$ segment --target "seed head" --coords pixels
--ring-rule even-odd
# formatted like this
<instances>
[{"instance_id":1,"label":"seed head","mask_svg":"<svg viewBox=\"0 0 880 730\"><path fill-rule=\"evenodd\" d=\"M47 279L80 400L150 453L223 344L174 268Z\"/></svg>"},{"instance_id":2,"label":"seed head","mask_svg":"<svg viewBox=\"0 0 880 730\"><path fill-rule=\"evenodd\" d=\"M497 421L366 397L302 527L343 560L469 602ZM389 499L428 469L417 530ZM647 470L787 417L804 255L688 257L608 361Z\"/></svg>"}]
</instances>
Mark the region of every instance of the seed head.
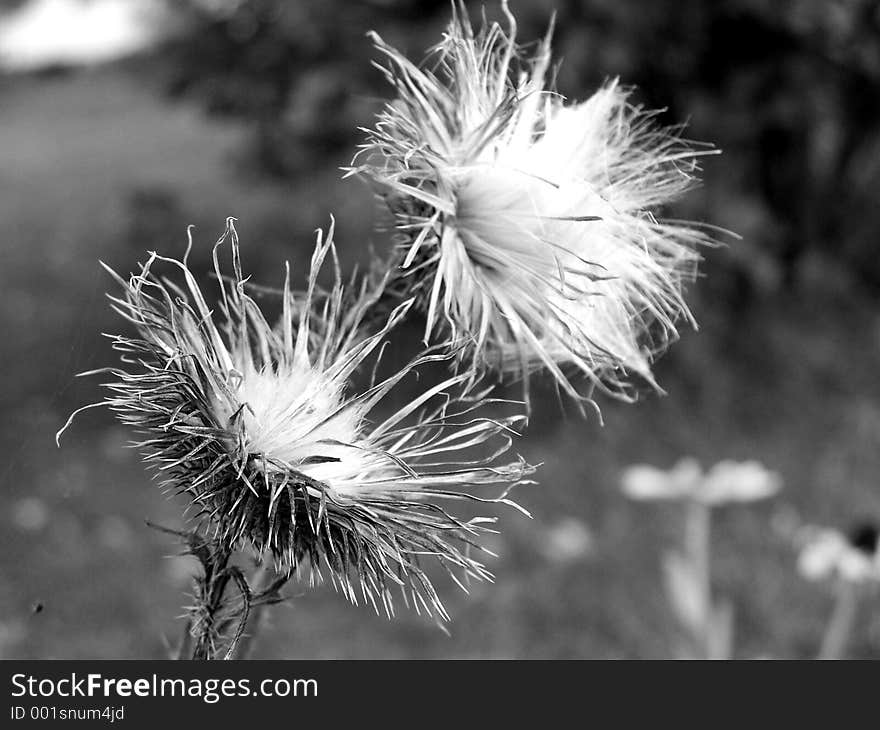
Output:
<instances>
[{"instance_id":1,"label":"seed head","mask_svg":"<svg viewBox=\"0 0 880 730\"><path fill-rule=\"evenodd\" d=\"M397 260L427 318L425 340L464 340L471 346L465 351L474 369L485 365L525 379L536 369L548 369L566 392L580 400L582 393L570 375L585 376L589 392L595 385L624 398L632 394L627 377L633 372L653 383L650 361L676 337L678 320L693 321L683 298L683 285L694 276L698 257L694 246L710 239L698 225L657 219L656 210L692 186L700 151L680 138L680 128L658 126L653 113L629 103L630 92L612 80L583 102L569 104L546 82L551 55L549 34L530 56L517 46L515 21L504 3L510 31L491 23L475 34L463 9L455 14L444 39L420 67L375 36L376 47L389 64L382 68L397 97L384 109L351 168L373 182L395 217L400 249Z\"/></svg>"},{"instance_id":2,"label":"seed head","mask_svg":"<svg viewBox=\"0 0 880 730\"><path fill-rule=\"evenodd\" d=\"M327 571L333 583L353 602L358 595L392 615L391 588L398 585L415 608L446 618L446 611L420 561L434 556L458 583L460 575L480 580L492 577L475 555L480 555L477 539L493 519L456 517L447 506L466 500L512 504L506 494L534 470L521 460L499 463L521 418L493 420L476 415L480 398L447 395L464 385L464 376L456 375L430 387L395 411L378 407L404 377L431 361L450 356L428 352L392 376L356 391L352 380L357 370L380 355L382 341L410 308L410 301L397 306L377 333L364 337L362 324L373 298L363 293L346 293L336 264L334 285L328 290L318 289L317 276L329 254L335 261L332 228L325 239L319 231L305 293L291 293L289 268L284 284L281 321L273 328L247 290L233 220L213 251L219 303L212 309L187 263L154 254L128 282L117 276L123 296L111 297L115 310L134 325L137 335L112 337L124 367L102 371L111 374L106 402L122 422L145 434L139 445L167 489L189 498L192 516L223 546L248 548L275 561L277 571L306 573L314 583ZM218 255L231 249L232 274L222 273ZM475 495L472 490L500 486L500 495ZM159 277L160 266L176 276Z\"/></svg>"}]
</instances>

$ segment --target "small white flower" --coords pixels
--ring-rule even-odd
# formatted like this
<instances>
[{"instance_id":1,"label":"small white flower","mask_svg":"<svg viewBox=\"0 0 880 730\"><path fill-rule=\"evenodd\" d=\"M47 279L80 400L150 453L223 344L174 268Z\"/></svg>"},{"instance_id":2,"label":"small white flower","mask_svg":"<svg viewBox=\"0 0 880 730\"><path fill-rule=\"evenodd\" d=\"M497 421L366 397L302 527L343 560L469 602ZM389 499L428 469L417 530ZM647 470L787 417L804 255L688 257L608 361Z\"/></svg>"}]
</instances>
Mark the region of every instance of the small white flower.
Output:
<instances>
[{"instance_id":1,"label":"small white flower","mask_svg":"<svg viewBox=\"0 0 880 730\"><path fill-rule=\"evenodd\" d=\"M688 457L680 460L669 472L649 465L636 465L628 468L624 471L621 481L622 490L629 498L641 501L682 499L690 497L696 492L703 474L700 465L696 460Z\"/></svg>"},{"instance_id":2,"label":"small white flower","mask_svg":"<svg viewBox=\"0 0 880 730\"><path fill-rule=\"evenodd\" d=\"M868 541L851 538L836 530L825 528L804 528L802 538L803 542L798 559L798 570L804 578L813 581L826 580L835 577L854 583L880 582L880 554L877 549L877 532L873 530L873 540Z\"/></svg>"},{"instance_id":3,"label":"small white flower","mask_svg":"<svg viewBox=\"0 0 880 730\"><path fill-rule=\"evenodd\" d=\"M677 335L676 320L692 321L681 291L697 267L695 245L710 240L697 225L656 219L654 211L691 187L699 154L678 136L678 130L655 125L654 115L630 104L628 91L611 81L583 103L568 104L546 84L551 51L548 37L530 59L523 59L515 41L515 22L503 2L511 27L506 35L496 23L475 34L465 16L455 17L430 69L416 66L377 38L377 48L391 61L385 73L399 95L380 117L360 155L366 160L356 170L375 182L397 220L403 246L398 264L411 275L412 287L427 315L425 340L444 335L469 341L475 366L485 363L520 377L545 367L571 396L580 397L568 374L574 371L619 396L627 393L626 375L634 371L652 383L650 359Z\"/></svg>"},{"instance_id":4,"label":"small white flower","mask_svg":"<svg viewBox=\"0 0 880 730\"><path fill-rule=\"evenodd\" d=\"M734 502L751 502L773 497L780 491L782 485L779 475L766 469L763 465L756 461L737 462L725 460L712 467L703 481L700 491L701 499L710 504L720 504Z\"/></svg>"},{"instance_id":5,"label":"small white flower","mask_svg":"<svg viewBox=\"0 0 880 730\"><path fill-rule=\"evenodd\" d=\"M688 457L680 460L669 472L651 466L639 465L630 467L624 471L621 481L622 490L626 496L636 500L648 501L655 500L692 500L711 506L718 506L731 503L756 501L774 496L781 488L781 478L756 461L737 462L723 461L718 463L705 474L696 459Z\"/></svg>"}]
</instances>

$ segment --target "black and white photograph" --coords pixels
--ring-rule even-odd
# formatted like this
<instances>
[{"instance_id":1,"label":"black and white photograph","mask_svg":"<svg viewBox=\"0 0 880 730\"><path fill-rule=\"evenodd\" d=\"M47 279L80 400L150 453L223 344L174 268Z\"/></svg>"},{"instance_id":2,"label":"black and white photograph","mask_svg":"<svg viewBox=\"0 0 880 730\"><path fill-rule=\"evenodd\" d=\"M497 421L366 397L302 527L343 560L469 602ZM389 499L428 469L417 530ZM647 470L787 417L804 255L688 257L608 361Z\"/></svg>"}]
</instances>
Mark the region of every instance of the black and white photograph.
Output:
<instances>
[{"instance_id":1,"label":"black and white photograph","mask_svg":"<svg viewBox=\"0 0 880 730\"><path fill-rule=\"evenodd\" d=\"M880 657L880 7L870 0L0 0L0 658L7 660L870 660ZM45 707L10 709L14 719L123 719L121 699L102 701L108 715L77 715L16 673L12 694ZM292 696L310 684L283 680Z\"/></svg>"}]
</instances>

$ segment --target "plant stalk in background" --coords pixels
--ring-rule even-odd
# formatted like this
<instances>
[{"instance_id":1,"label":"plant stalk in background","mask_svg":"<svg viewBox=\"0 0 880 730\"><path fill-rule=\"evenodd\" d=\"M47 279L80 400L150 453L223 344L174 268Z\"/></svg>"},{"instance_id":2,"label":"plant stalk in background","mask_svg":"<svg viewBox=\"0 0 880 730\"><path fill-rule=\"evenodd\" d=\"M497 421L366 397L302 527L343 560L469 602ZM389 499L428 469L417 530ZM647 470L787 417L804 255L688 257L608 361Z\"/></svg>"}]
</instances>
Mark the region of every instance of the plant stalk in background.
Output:
<instances>
[{"instance_id":1,"label":"plant stalk in background","mask_svg":"<svg viewBox=\"0 0 880 730\"><path fill-rule=\"evenodd\" d=\"M800 528L795 537L800 546L798 569L802 576L812 582L819 582L832 585L833 605L818 653L818 659L842 659L846 657L847 650L855 628L860 603L880 582L880 551L878 547L878 529L873 523L861 523L846 534L833 529L808 526Z\"/></svg>"},{"instance_id":2,"label":"plant stalk in background","mask_svg":"<svg viewBox=\"0 0 880 730\"><path fill-rule=\"evenodd\" d=\"M756 462L720 462L705 474L696 459L684 458L668 471L641 465L628 468L623 475L621 485L625 495L638 501L671 501L682 505L684 513L684 546L682 550L671 550L666 553L663 566L666 592L673 612L687 635L687 644L681 653L684 657L707 659L730 659L733 655L733 607L729 602L713 600L711 570L711 523L713 510L727 504L752 502L774 496L782 486L779 477Z\"/></svg>"}]
</instances>

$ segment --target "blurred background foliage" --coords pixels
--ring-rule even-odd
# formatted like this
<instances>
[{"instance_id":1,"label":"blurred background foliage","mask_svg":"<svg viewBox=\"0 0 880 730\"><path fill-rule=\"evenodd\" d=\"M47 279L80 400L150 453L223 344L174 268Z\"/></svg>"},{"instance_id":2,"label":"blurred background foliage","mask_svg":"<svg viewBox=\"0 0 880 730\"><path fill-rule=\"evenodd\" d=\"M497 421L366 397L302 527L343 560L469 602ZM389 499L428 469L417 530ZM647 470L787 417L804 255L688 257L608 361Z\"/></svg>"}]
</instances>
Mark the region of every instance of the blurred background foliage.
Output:
<instances>
[{"instance_id":1,"label":"blurred background foliage","mask_svg":"<svg viewBox=\"0 0 880 730\"><path fill-rule=\"evenodd\" d=\"M750 295L750 288L796 284L817 261L852 273L875 293L880 285L880 262L874 254L879 232L877 217L861 214L872 206L880 185L880 12L872 0L785 0L778 2L739 0L638 3L633 0L536 0L518 8L521 40L541 38L555 11L554 49L559 60L558 89L571 99L585 98L606 78L617 77L638 87L638 100L651 108L665 108L667 122L688 120L691 137L714 142L728 153L720 184L710 177L715 221L749 238L738 256L734 297ZM352 120L368 120L385 91L382 77L367 63L364 28L373 28L417 58L437 40L450 12L448 0L377 0L333 6L319 0L291 3L274 0L243 1L219 15L211 4L189 0L189 30L167 48L166 88L172 98L194 99L211 115L241 120L252 129L246 160L263 175L293 178L335 149L350 149L358 140Z\"/></svg>"},{"instance_id":2,"label":"blurred background foliage","mask_svg":"<svg viewBox=\"0 0 880 730\"><path fill-rule=\"evenodd\" d=\"M880 306L880 8L868 0L653 0L512 0L522 42L541 38L554 11L558 88L567 98L583 99L609 76L636 87L634 98L670 123L688 121L687 136L716 144L724 155L705 159L704 184L667 214L713 223L743 236L705 254L704 275L689 294L702 332L686 334L657 368L668 398L647 392L635 407L601 402L605 426L564 411L551 389L540 390L529 435L517 448L532 462L543 462L540 487L519 494L535 521L503 513L495 586L475 586L470 598L446 590L454 620L450 638L409 612L391 624L325 590L298 589L289 607L280 610L256 654L268 657L608 657L669 656L675 627L662 595L656 546L680 539L678 515L625 503L616 490L621 468L636 461L668 466L686 454L710 463L723 458L757 458L784 476L786 492L772 504L723 511L716 534L718 590L733 602L740 655L801 657L813 654L829 605L829 594L798 579L786 526L794 519L846 526L880 516ZM303 274L315 230L335 214L342 259L350 268L387 246L369 190L341 173L387 93L365 33L372 28L417 59L438 40L450 14L447 0L241 0L188 0L164 5L158 41L136 55L96 67L57 63L0 75L0 322L2 333L0 542L0 655L20 657L160 656L178 629L174 623L193 564L172 554L167 538L144 527L143 519L179 525L179 507L150 485L122 430L103 412L84 416L57 451L52 436L72 408L101 397L94 379L73 381L71 373L108 364L112 352L99 333L120 328L101 295L110 283L96 265L99 258L126 273L150 250L181 253L187 224L197 224L194 265L207 271L211 245L228 214L238 216L246 264L260 283L277 283L284 258ZM880 622L876 604L862 617L854 655L880 655ZM7 0L0 3L0 39L4 25L27 3Z\"/></svg>"}]
</instances>

